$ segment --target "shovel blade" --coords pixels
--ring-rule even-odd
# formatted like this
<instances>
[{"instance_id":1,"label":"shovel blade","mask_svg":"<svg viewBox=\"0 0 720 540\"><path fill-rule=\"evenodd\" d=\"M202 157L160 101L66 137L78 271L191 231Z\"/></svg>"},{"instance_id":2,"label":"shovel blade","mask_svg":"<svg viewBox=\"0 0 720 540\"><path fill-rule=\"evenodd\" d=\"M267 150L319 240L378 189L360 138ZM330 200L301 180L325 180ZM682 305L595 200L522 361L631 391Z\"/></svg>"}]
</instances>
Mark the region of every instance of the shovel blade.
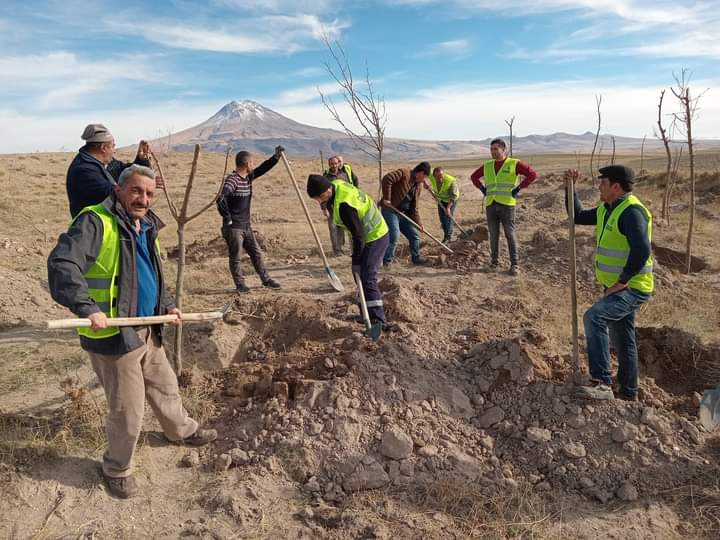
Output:
<instances>
[{"instance_id":1,"label":"shovel blade","mask_svg":"<svg viewBox=\"0 0 720 540\"><path fill-rule=\"evenodd\" d=\"M344 292L344 287L342 283L338 277L332 269L326 265L325 270L331 285L333 289L339 292Z\"/></svg>"},{"instance_id":2,"label":"shovel blade","mask_svg":"<svg viewBox=\"0 0 720 540\"><path fill-rule=\"evenodd\" d=\"M378 322L379 323L374 323L366 326L366 330L365 335L370 338L374 341L379 341L382 331L382 324Z\"/></svg>"},{"instance_id":3,"label":"shovel blade","mask_svg":"<svg viewBox=\"0 0 720 540\"><path fill-rule=\"evenodd\" d=\"M720 384L714 389L704 391L702 400L700 406L699 415L699 419L704 428L709 432L714 431L720 424Z\"/></svg>"}]
</instances>

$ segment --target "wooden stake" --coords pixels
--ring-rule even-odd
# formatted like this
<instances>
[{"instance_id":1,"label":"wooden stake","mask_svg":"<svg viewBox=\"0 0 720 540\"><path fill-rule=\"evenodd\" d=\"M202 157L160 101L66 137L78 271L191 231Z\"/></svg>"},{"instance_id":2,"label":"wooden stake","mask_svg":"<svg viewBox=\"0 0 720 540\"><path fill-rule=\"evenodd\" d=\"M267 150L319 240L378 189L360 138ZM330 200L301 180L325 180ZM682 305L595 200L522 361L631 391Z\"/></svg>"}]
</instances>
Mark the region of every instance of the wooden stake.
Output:
<instances>
[{"instance_id":1,"label":"wooden stake","mask_svg":"<svg viewBox=\"0 0 720 540\"><path fill-rule=\"evenodd\" d=\"M575 225L574 202L574 179L570 179L567 183L567 192L569 223L569 251L571 302L572 340L573 381L577 385L581 385L581 375L579 355L579 347L577 307L577 282L576 259Z\"/></svg>"}]
</instances>

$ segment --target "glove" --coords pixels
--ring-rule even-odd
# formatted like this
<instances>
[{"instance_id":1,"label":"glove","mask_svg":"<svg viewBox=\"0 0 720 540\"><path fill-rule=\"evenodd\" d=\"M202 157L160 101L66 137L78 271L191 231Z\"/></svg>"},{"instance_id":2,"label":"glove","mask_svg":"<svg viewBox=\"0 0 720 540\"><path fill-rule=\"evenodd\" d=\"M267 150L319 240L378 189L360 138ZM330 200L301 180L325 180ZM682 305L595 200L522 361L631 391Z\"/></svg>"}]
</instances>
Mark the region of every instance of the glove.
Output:
<instances>
[{"instance_id":1,"label":"glove","mask_svg":"<svg viewBox=\"0 0 720 540\"><path fill-rule=\"evenodd\" d=\"M279 158L281 153L285 151L284 147L280 145L278 145L275 149L275 157Z\"/></svg>"},{"instance_id":2,"label":"glove","mask_svg":"<svg viewBox=\"0 0 720 540\"><path fill-rule=\"evenodd\" d=\"M232 219L223 219L223 227L229 227L233 224Z\"/></svg>"},{"instance_id":3,"label":"glove","mask_svg":"<svg viewBox=\"0 0 720 540\"><path fill-rule=\"evenodd\" d=\"M485 185L481 185L479 188L481 192L485 195L487 194L487 190Z\"/></svg>"},{"instance_id":4,"label":"glove","mask_svg":"<svg viewBox=\"0 0 720 540\"><path fill-rule=\"evenodd\" d=\"M352 266L352 272L353 274L357 274L359 276L361 273L361 265L357 264L358 265L354 264Z\"/></svg>"},{"instance_id":5,"label":"glove","mask_svg":"<svg viewBox=\"0 0 720 540\"><path fill-rule=\"evenodd\" d=\"M512 189L511 193L513 198L516 198L518 193L519 193L520 189L519 187L516 187Z\"/></svg>"}]
</instances>

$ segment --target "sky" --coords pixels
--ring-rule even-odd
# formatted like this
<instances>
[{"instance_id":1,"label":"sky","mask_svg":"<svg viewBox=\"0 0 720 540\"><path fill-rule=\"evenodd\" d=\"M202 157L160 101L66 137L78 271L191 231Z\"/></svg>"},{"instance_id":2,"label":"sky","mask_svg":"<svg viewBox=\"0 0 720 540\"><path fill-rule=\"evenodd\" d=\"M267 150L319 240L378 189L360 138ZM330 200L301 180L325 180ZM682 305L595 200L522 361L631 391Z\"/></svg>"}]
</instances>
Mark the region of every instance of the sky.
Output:
<instances>
[{"instance_id":1,"label":"sky","mask_svg":"<svg viewBox=\"0 0 720 540\"><path fill-rule=\"evenodd\" d=\"M337 101L341 99L324 65L330 60L323 36L341 42L356 76L363 76L367 66L375 91L386 100L388 116L386 136L418 139L469 140L506 134L506 121L514 116L515 135L595 131L595 95L602 94L603 132L621 136L652 137L660 89L672 87L675 75L687 68L695 96L703 92L693 130L698 138L720 138L720 1L634 0L445 0L204 0L111 1L101 0L2 0L0 6L0 153L78 149L83 126L94 121L107 124L120 146L186 128L204 121L230 100L252 99L297 121L321 127L337 127L319 100L318 87ZM677 106L669 91L665 99L666 123Z\"/></svg>"}]
</instances>

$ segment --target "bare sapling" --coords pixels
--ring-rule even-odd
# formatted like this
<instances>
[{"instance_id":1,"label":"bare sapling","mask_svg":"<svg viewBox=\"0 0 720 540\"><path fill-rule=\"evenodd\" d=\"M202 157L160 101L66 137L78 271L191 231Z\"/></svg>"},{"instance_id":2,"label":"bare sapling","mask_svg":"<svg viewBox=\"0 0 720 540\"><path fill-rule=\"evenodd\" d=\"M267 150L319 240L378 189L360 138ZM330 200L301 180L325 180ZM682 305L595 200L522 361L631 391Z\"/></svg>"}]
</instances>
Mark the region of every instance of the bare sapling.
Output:
<instances>
[{"instance_id":1,"label":"bare sapling","mask_svg":"<svg viewBox=\"0 0 720 540\"><path fill-rule=\"evenodd\" d=\"M658 132L655 133L656 137L661 139L665 148L666 156L665 191L663 199L661 215L662 220L669 225L670 221L669 204L671 185L672 154L671 153L668 134L662 123L662 109L664 96L666 91L664 88L660 93L658 108L658 116L657 120Z\"/></svg>"},{"instance_id":2,"label":"bare sapling","mask_svg":"<svg viewBox=\"0 0 720 540\"><path fill-rule=\"evenodd\" d=\"M590 163L590 178L595 178L595 170L596 170L593 166L594 158L598 143L601 127L601 112L602 94L595 96L596 102L597 117L598 119L597 124L597 128L594 141L593 148L591 152Z\"/></svg>"},{"instance_id":3,"label":"bare sapling","mask_svg":"<svg viewBox=\"0 0 720 540\"><path fill-rule=\"evenodd\" d=\"M217 191L212 199L199 210L192 214L188 213L189 203L195 177L200 150L200 146L196 143L189 177L179 211L169 194L167 188L167 181L164 177L160 163L154 153L151 152L151 157L155 162L157 173L162 179L165 186L163 190L170 212L177 225L178 249L175 297L175 305L182 310L184 293L184 272L186 260L185 226L209 209L217 200L221 192L224 180L227 173L228 161L231 149L227 149L223 174ZM176 326L173 365L175 372L179 375L183 368L182 347L183 327L181 323Z\"/></svg>"},{"instance_id":4,"label":"bare sapling","mask_svg":"<svg viewBox=\"0 0 720 540\"><path fill-rule=\"evenodd\" d=\"M505 121L509 128L509 156L512 157L513 155L513 127L515 119L515 116L512 116L510 119Z\"/></svg>"},{"instance_id":5,"label":"bare sapling","mask_svg":"<svg viewBox=\"0 0 720 540\"><path fill-rule=\"evenodd\" d=\"M384 98L375 92L366 61L365 78L359 83L355 80L348 57L339 41L331 41L328 36L324 36L324 41L332 60L325 63L325 68L340 88L343 100L350 110L355 123L360 127L355 129L350 125L353 120L343 117L330 97L325 95L319 88L317 89L323 104L330 114L334 121L338 123L360 151L373 158L378 163L378 183L381 184L383 173L383 159L385 130L387 121L387 114Z\"/></svg>"}]
</instances>

